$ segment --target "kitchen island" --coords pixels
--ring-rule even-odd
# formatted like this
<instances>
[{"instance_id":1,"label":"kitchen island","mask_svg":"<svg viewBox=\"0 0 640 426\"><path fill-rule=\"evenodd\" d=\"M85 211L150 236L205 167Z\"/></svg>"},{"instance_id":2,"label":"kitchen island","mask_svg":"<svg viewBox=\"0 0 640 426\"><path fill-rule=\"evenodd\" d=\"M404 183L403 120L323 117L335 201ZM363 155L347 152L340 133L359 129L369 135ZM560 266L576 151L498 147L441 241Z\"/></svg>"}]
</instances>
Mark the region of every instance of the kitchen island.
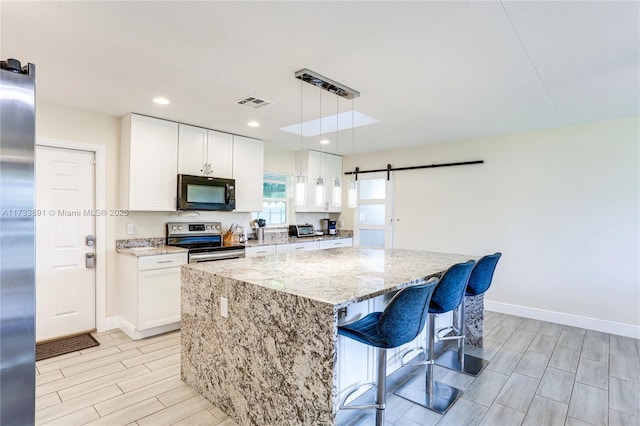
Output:
<instances>
[{"instance_id":1,"label":"kitchen island","mask_svg":"<svg viewBox=\"0 0 640 426\"><path fill-rule=\"evenodd\" d=\"M432 276L438 275L453 264L466 261L474 256L406 250L387 250L355 246L328 250L186 265L182 269L182 379L203 395L241 425L333 425L337 408L337 330L339 313L342 308L417 284ZM481 336L482 310L476 300L467 314L472 329Z\"/></svg>"}]
</instances>

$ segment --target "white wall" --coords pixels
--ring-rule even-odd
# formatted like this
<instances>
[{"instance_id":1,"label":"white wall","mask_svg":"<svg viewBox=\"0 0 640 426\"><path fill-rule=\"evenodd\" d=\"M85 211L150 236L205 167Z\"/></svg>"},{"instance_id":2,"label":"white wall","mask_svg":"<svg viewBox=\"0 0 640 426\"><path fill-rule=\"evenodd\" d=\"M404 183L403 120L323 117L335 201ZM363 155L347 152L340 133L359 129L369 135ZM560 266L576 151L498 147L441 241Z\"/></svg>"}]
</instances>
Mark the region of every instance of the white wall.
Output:
<instances>
[{"instance_id":1,"label":"white wall","mask_svg":"<svg viewBox=\"0 0 640 426\"><path fill-rule=\"evenodd\" d=\"M479 165L397 172L393 173L395 196L394 247L481 255L498 251L503 252L492 286L486 297L488 308L538 318L640 337L639 218L639 162L640 120L633 118L558 129L514 134L345 157L345 170L383 168L389 162L395 167L459 161L484 160L485 164ZM352 227L353 214L345 209L343 216L347 228Z\"/></svg>"}]
</instances>

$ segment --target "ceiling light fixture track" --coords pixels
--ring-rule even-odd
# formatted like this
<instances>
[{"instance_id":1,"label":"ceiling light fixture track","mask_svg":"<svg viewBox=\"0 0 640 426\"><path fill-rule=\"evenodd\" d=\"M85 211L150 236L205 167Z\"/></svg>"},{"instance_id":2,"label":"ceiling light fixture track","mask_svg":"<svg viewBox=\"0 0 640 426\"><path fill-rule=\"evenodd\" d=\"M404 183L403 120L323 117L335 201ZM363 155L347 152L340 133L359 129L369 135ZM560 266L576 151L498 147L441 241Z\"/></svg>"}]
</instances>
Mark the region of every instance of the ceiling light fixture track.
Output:
<instances>
[{"instance_id":1,"label":"ceiling light fixture track","mask_svg":"<svg viewBox=\"0 0 640 426\"><path fill-rule=\"evenodd\" d=\"M336 95L348 99L353 99L360 96L360 92L350 88L347 86L325 77L320 74L305 68L296 72L295 77L305 82L320 88Z\"/></svg>"}]
</instances>

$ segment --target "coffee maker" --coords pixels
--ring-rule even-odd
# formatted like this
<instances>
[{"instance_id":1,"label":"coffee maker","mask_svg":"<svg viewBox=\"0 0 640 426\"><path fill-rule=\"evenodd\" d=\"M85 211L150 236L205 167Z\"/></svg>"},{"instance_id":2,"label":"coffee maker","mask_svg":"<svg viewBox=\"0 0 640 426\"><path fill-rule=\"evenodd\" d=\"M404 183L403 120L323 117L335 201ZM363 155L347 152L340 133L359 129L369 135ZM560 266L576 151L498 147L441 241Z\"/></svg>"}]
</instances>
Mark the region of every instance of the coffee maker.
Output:
<instances>
[{"instance_id":1,"label":"coffee maker","mask_svg":"<svg viewBox=\"0 0 640 426\"><path fill-rule=\"evenodd\" d=\"M337 221L333 219L321 219L321 226L322 230L325 235L336 235L337 233L336 225Z\"/></svg>"}]
</instances>

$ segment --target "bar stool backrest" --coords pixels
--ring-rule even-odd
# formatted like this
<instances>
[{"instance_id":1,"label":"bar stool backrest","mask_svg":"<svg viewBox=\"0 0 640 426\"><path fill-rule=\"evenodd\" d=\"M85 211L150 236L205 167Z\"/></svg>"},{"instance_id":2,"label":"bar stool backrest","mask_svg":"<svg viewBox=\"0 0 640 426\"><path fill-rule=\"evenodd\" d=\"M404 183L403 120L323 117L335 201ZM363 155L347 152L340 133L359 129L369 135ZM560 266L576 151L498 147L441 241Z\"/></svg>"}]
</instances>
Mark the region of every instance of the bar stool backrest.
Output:
<instances>
[{"instance_id":1,"label":"bar stool backrest","mask_svg":"<svg viewBox=\"0 0 640 426\"><path fill-rule=\"evenodd\" d=\"M448 312L457 308L462 301L472 269L475 263L472 259L464 263L460 263L453 265L443 273L432 297L428 312L435 314Z\"/></svg>"},{"instance_id":2,"label":"bar stool backrest","mask_svg":"<svg viewBox=\"0 0 640 426\"><path fill-rule=\"evenodd\" d=\"M386 347L396 347L414 340L418 336L425 326L429 305L434 289L438 283L438 279L434 277L424 283L403 289L394 295L380 317L377 328L378 332L386 338Z\"/></svg>"},{"instance_id":3,"label":"bar stool backrest","mask_svg":"<svg viewBox=\"0 0 640 426\"><path fill-rule=\"evenodd\" d=\"M503 253L498 252L491 255L485 256L478 260L471 273L466 290L466 295L473 296L485 293L489 288L491 284L496 266L502 254Z\"/></svg>"}]
</instances>

